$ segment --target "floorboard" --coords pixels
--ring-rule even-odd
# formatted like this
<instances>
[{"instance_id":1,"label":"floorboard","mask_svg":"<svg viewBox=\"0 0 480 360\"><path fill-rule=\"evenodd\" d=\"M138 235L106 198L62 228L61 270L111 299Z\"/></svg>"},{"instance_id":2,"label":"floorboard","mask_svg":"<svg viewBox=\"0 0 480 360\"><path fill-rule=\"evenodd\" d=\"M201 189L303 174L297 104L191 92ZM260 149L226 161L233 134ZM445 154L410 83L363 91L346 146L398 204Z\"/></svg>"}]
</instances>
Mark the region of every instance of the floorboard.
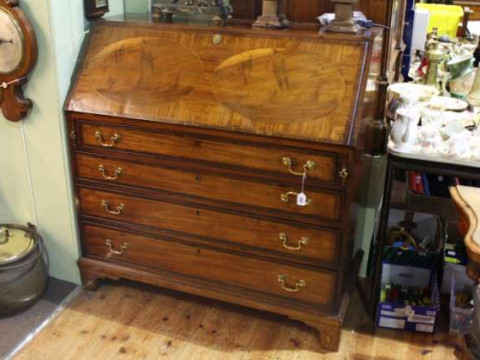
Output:
<instances>
[{"instance_id":1,"label":"floorboard","mask_svg":"<svg viewBox=\"0 0 480 360\"><path fill-rule=\"evenodd\" d=\"M383 329L375 329L360 304L358 297L354 297L348 313L338 353L327 353L320 349L313 330L303 324L274 315L162 289L124 282L104 284L97 292L84 291L37 336L20 351L15 358L21 360L45 359L54 360L76 359L95 360L121 359L230 360L310 360L323 359L334 360L355 359L400 360L469 359L456 339L443 332L433 335L414 334Z\"/></svg>"}]
</instances>

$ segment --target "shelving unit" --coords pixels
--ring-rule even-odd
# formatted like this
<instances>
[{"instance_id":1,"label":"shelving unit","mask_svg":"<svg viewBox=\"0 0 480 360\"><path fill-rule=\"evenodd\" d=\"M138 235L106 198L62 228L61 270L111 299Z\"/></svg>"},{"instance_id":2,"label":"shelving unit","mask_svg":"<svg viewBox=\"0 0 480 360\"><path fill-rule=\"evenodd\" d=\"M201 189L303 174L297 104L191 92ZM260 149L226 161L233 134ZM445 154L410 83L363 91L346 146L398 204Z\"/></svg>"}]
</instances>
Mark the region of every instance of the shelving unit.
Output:
<instances>
[{"instance_id":1,"label":"shelving unit","mask_svg":"<svg viewBox=\"0 0 480 360\"><path fill-rule=\"evenodd\" d=\"M392 194L390 204L390 208L407 211L418 212L436 215L448 221L454 221L458 220L459 215L450 199L442 197L421 195L413 193L410 191L406 182L394 181Z\"/></svg>"},{"instance_id":2,"label":"shelving unit","mask_svg":"<svg viewBox=\"0 0 480 360\"><path fill-rule=\"evenodd\" d=\"M387 159L387 167L382 207L378 224L378 229L372 243L374 258L372 276L366 278L359 282L359 289L360 295L369 313L374 316L379 297L381 275L382 257L386 243L390 210L395 209L433 214L453 222L459 218L451 199L432 196L419 195L410 192L407 183L396 180L400 172L412 171L444 176L458 177L465 179L480 180L480 168L464 165L445 163L438 159L434 161L418 159L411 157L403 157L402 154L389 152Z\"/></svg>"}]
</instances>

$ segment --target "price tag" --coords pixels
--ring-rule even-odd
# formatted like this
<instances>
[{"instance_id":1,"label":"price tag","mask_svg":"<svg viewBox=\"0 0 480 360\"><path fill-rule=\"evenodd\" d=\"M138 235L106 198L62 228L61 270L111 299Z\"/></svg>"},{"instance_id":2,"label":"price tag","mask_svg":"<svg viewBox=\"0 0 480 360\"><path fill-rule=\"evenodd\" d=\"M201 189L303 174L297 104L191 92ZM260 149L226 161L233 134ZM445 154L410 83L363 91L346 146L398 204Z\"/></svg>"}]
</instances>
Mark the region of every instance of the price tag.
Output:
<instances>
[{"instance_id":1,"label":"price tag","mask_svg":"<svg viewBox=\"0 0 480 360\"><path fill-rule=\"evenodd\" d=\"M301 194L300 192L297 196L296 202L297 206L301 206L303 207L307 205L307 197L305 193L303 191Z\"/></svg>"},{"instance_id":2,"label":"price tag","mask_svg":"<svg viewBox=\"0 0 480 360\"><path fill-rule=\"evenodd\" d=\"M304 187L306 179L306 174L304 174L302 178L301 191L297 196L296 202L297 206L303 206L301 207L307 206L307 197L305 193L304 192Z\"/></svg>"}]
</instances>

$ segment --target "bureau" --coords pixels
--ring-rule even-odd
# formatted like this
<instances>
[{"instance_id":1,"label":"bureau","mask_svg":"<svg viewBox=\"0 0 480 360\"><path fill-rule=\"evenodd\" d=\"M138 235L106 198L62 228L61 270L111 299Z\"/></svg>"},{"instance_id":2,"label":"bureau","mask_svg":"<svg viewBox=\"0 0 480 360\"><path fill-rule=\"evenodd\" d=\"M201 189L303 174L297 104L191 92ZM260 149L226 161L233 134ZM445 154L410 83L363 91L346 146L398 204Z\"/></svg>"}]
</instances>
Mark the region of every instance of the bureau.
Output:
<instances>
[{"instance_id":1,"label":"bureau","mask_svg":"<svg viewBox=\"0 0 480 360\"><path fill-rule=\"evenodd\" d=\"M223 27L171 24L105 21L95 24L86 39L66 103L72 166L83 254L78 262L84 284L94 285L100 278L129 279L281 314L305 322L318 330L320 343L328 350L337 350L349 291L355 278L353 248L356 191L355 178L361 176L356 159L361 155L366 124L375 107L376 85L381 39L378 33L369 31L355 36L318 33L318 29L294 29L282 31L254 30L240 24Z\"/></svg>"}]
</instances>

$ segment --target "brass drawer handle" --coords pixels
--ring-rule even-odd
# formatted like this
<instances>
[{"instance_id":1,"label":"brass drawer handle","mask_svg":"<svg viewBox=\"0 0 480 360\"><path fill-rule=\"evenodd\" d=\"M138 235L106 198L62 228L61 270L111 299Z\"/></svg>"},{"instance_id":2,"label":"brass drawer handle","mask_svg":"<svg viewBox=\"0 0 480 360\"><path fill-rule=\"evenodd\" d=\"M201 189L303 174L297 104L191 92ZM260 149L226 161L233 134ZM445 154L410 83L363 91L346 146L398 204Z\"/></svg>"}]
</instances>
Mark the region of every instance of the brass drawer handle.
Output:
<instances>
[{"instance_id":1,"label":"brass drawer handle","mask_svg":"<svg viewBox=\"0 0 480 360\"><path fill-rule=\"evenodd\" d=\"M286 284L287 282L287 276L285 275L278 275L278 281L281 285L282 289L288 292L295 293L299 292L301 288L305 288L307 285L306 281L301 279L296 282L295 287L291 287Z\"/></svg>"},{"instance_id":2,"label":"brass drawer handle","mask_svg":"<svg viewBox=\"0 0 480 360\"><path fill-rule=\"evenodd\" d=\"M125 206L123 203L121 203L117 206L116 210L110 210L109 206L109 202L106 200L102 200L101 205L101 206L105 208L106 212L113 215L121 215Z\"/></svg>"},{"instance_id":3,"label":"brass drawer handle","mask_svg":"<svg viewBox=\"0 0 480 360\"><path fill-rule=\"evenodd\" d=\"M280 198L282 202L288 203L290 198L290 196L297 197L298 197L299 193L291 191L288 192L283 194L281 194ZM307 198L305 207L306 206L309 205L313 202L312 201L310 198Z\"/></svg>"},{"instance_id":4,"label":"brass drawer handle","mask_svg":"<svg viewBox=\"0 0 480 360\"><path fill-rule=\"evenodd\" d=\"M115 146L120 140L122 136L116 133L112 136L110 138L110 143L106 143L103 136L100 131L96 131L95 134L95 138L100 145L101 146L105 148L111 148Z\"/></svg>"},{"instance_id":5,"label":"brass drawer handle","mask_svg":"<svg viewBox=\"0 0 480 360\"><path fill-rule=\"evenodd\" d=\"M109 252L118 255L123 255L123 254L127 249L127 243L123 243L120 247L120 250L116 250L109 239L106 239L105 245L107 246Z\"/></svg>"},{"instance_id":6,"label":"brass drawer handle","mask_svg":"<svg viewBox=\"0 0 480 360\"><path fill-rule=\"evenodd\" d=\"M123 172L123 168L120 167L118 168L114 171L115 175L115 176L112 177L107 175L106 172L104 165L99 165L99 168L98 168L102 175L104 179L111 181L114 181L118 179L119 177Z\"/></svg>"},{"instance_id":7,"label":"brass drawer handle","mask_svg":"<svg viewBox=\"0 0 480 360\"><path fill-rule=\"evenodd\" d=\"M292 160L288 157L283 157L282 160L282 164L286 167L287 167L289 172L294 175L303 177L307 175L308 171L314 169L316 165L317 164L313 161L309 160L305 163L303 165L304 172L297 172L292 170L292 166L293 164Z\"/></svg>"},{"instance_id":8,"label":"brass drawer handle","mask_svg":"<svg viewBox=\"0 0 480 360\"><path fill-rule=\"evenodd\" d=\"M287 234L283 233L280 233L279 235L279 239L282 243L283 241L283 247L289 250L293 251L297 251L301 250L303 246L308 245L309 241L310 240L306 237L302 237L298 243L298 245L297 246L293 246L288 244L288 238Z\"/></svg>"}]
</instances>

